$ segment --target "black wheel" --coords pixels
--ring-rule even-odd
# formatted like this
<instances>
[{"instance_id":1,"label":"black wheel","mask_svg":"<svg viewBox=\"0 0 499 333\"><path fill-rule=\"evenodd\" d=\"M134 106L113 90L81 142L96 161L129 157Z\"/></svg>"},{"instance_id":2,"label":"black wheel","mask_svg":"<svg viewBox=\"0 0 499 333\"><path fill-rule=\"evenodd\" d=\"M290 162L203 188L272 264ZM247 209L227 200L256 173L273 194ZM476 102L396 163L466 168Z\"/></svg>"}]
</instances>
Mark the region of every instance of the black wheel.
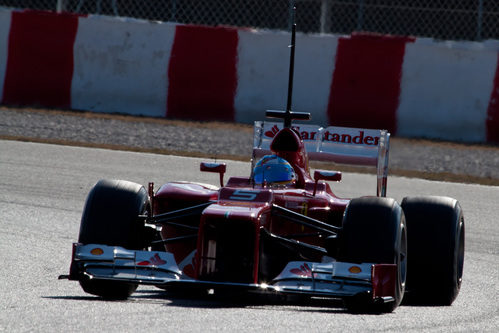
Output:
<instances>
[{"instance_id":1,"label":"black wheel","mask_svg":"<svg viewBox=\"0 0 499 333\"><path fill-rule=\"evenodd\" d=\"M345 299L345 304L350 311L359 312L392 312L401 302L404 295L407 270L407 237L404 214L399 204L393 199L378 197L364 197L351 200L345 211L343 226L340 242L338 260L346 262L362 263L397 264L397 280L395 301L381 304L374 303L370 295L358 295L354 297Z\"/></svg>"},{"instance_id":2,"label":"black wheel","mask_svg":"<svg viewBox=\"0 0 499 333\"><path fill-rule=\"evenodd\" d=\"M402 204L407 223L410 259L407 281L408 297L408 302L412 304L439 305L451 305L458 295L461 285L463 273L465 238L465 228L462 210L457 200L446 197L412 197L403 199Z\"/></svg>"},{"instance_id":3,"label":"black wheel","mask_svg":"<svg viewBox=\"0 0 499 333\"><path fill-rule=\"evenodd\" d=\"M146 247L146 231L143 220L137 217L146 212L149 205L149 199L148 194L144 187L138 184L121 180L100 180L88 194L81 222L78 242L84 244L101 244L113 246L120 246L128 249L139 250ZM137 288L137 284L121 282L98 280L93 280L86 278L81 278L80 283L85 292L110 299L124 299L131 295Z\"/></svg>"}]
</instances>

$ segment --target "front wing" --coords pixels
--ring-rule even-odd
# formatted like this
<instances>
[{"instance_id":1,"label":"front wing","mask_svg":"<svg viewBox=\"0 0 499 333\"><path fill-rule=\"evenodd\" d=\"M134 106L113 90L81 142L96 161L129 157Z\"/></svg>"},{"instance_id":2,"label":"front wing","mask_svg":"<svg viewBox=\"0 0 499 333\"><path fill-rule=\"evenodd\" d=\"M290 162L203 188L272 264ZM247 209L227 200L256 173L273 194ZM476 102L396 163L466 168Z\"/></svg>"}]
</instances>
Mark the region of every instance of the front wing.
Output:
<instances>
[{"instance_id":1,"label":"front wing","mask_svg":"<svg viewBox=\"0 0 499 333\"><path fill-rule=\"evenodd\" d=\"M338 298L351 297L363 294L370 294L374 301L387 302L394 301L395 297L396 275L397 269L396 265L364 263L360 264L334 261L323 263L299 261L289 262L282 272L271 281L266 283L250 284L223 282L204 281L193 279L183 274L174 259L174 255L168 252L152 251L141 251L129 250L121 247L96 244L81 245L76 242L73 246L73 258L69 275L59 276L71 280L90 279L118 281L172 288L176 286L181 287L189 286L209 289L224 288L244 289L249 292L276 293L287 295L303 295L313 297L323 297Z\"/></svg>"}]
</instances>

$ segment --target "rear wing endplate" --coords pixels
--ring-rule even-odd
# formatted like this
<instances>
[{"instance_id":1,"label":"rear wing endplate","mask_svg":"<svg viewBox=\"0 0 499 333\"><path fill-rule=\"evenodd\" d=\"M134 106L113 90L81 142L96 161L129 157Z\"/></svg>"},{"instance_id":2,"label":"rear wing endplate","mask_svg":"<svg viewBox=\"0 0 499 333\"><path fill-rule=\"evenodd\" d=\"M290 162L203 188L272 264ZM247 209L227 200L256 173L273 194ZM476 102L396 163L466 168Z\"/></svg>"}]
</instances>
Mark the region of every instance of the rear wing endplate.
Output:
<instances>
[{"instance_id":1,"label":"rear wing endplate","mask_svg":"<svg viewBox=\"0 0 499 333\"><path fill-rule=\"evenodd\" d=\"M304 143L309 159L311 160L353 165L370 166L376 167L377 171L377 196L386 196L386 190L388 170L389 143L390 133L385 130L365 129L331 126L325 128L317 125L303 124L296 124L291 127L298 131ZM270 145L274 137L283 127L283 123L274 122L256 121L254 127L253 160L268 154L271 154Z\"/></svg>"}]
</instances>

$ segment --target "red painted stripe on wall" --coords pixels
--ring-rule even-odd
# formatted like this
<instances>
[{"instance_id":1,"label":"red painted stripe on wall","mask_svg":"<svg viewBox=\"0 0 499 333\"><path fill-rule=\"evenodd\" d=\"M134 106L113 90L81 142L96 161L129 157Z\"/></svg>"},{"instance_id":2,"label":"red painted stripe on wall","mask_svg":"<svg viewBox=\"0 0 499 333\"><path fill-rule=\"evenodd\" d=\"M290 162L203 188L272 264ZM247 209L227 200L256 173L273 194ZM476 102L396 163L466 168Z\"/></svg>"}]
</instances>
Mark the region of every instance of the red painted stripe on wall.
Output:
<instances>
[{"instance_id":1,"label":"red painted stripe on wall","mask_svg":"<svg viewBox=\"0 0 499 333\"><path fill-rule=\"evenodd\" d=\"M168 71L168 78L169 82L166 117L202 120L234 121L235 116L234 99L237 86L237 71L236 66L237 56L238 34L236 29L221 27L177 26Z\"/></svg>"},{"instance_id":2,"label":"red painted stripe on wall","mask_svg":"<svg viewBox=\"0 0 499 333\"><path fill-rule=\"evenodd\" d=\"M71 104L71 83L73 72L73 49L78 23L78 17L74 15L34 11L12 12L11 25L8 46L8 55L2 103L18 105L37 105L50 107L69 108Z\"/></svg>"},{"instance_id":3,"label":"red painted stripe on wall","mask_svg":"<svg viewBox=\"0 0 499 333\"><path fill-rule=\"evenodd\" d=\"M406 43L414 40L411 38L403 37L356 34L349 37L339 39L335 65L328 106L328 115L329 123L336 126L357 127L389 130L392 134L396 134L396 111L399 104L400 86L402 67Z\"/></svg>"},{"instance_id":4,"label":"red painted stripe on wall","mask_svg":"<svg viewBox=\"0 0 499 333\"><path fill-rule=\"evenodd\" d=\"M486 129L487 136L486 137L487 141L490 142L499 143L499 53L498 55L498 59L493 87L489 104L487 112Z\"/></svg>"}]
</instances>

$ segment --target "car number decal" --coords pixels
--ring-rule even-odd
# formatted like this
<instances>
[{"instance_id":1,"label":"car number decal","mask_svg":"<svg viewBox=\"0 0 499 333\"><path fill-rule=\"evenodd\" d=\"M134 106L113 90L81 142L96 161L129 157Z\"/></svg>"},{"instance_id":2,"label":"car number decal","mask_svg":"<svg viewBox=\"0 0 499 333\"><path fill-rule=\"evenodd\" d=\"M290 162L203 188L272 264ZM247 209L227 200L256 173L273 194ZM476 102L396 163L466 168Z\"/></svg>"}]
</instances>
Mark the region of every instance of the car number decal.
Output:
<instances>
[{"instance_id":1,"label":"car number decal","mask_svg":"<svg viewBox=\"0 0 499 333\"><path fill-rule=\"evenodd\" d=\"M235 190L229 198L229 200L246 201L254 201L259 193L259 192L244 190Z\"/></svg>"}]
</instances>

